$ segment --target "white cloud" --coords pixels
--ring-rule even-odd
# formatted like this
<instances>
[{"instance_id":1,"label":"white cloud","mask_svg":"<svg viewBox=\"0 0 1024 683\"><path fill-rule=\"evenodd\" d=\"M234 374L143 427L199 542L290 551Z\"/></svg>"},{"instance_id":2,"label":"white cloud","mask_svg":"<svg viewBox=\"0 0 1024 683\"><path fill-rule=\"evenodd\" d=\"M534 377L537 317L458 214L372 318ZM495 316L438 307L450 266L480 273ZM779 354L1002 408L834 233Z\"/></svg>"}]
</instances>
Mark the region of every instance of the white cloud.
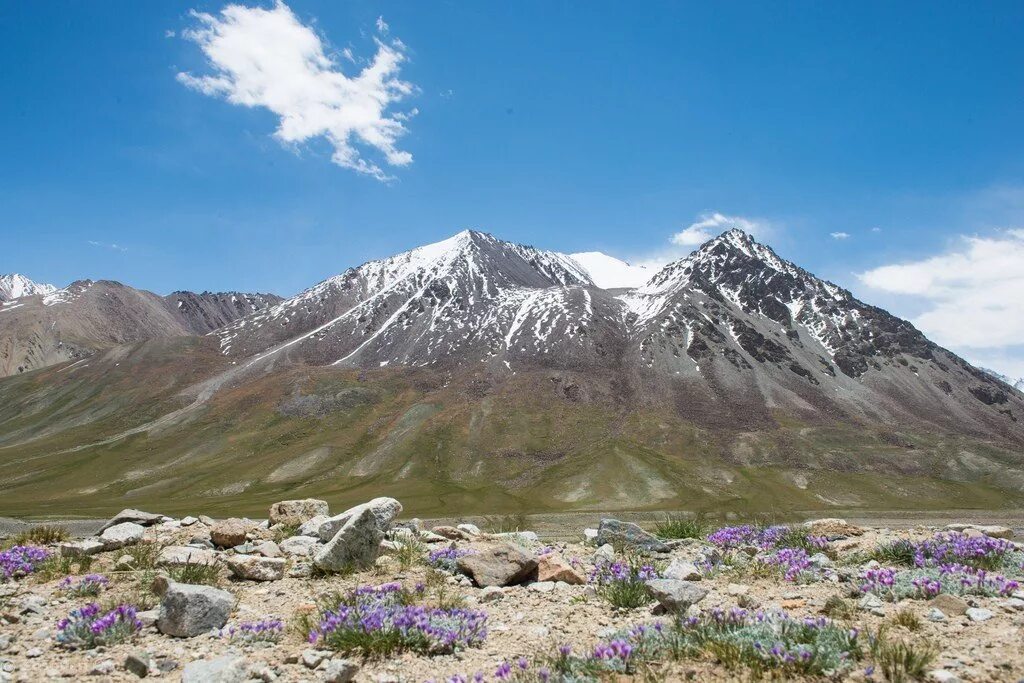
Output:
<instances>
[{"instance_id":1,"label":"white cloud","mask_svg":"<svg viewBox=\"0 0 1024 683\"><path fill-rule=\"evenodd\" d=\"M128 248L114 243L105 243L97 241L92 240L88 240L87 243L93 246L109 249L117 251L124 252L128 251Z\"/></svg>"},{"instance_id":2,"label":"white cloud","mask_svg":"<svg viewBox=\"0 0 1024 683\"><path fill-rule=\"evenodd\" d=\"M833 239L838 240L845 240L852 236L848 233L839 231L841 232L831 232L830 235Z\"/></svg>"},{"instance_id":3,"label":"white cloud","mask_svg":"<svg viewBox=\"0 0 1024 683\"><path fill-rule=\"evenodd\" d=\"M945 254L927 259L883 266L857 275L869 287L907 297L917 304L924 304L924 311L911 321L937 343L947 346L969 358L1006 358L1002 367L1009 369L1024 367L1024 357L1015 354L1011 347L1024 345L1024 229L1011 229L990 237L964 236L956 247Z\"/></svg>"},{"instance_id":4,"label":"white cloud","mask_svg":"<svg viewBox=\"0 0 1024 683\"><path fill-rule=\"evenodd\" d=\"M871 230L871 232L875 233L879 233L883 231L882 230L880 227L872 227Z\"/></svg>"},{"instance_id":5,"label":"white cloud","mask_svg":"<svg viewBox=\"0 0 1024 683\"><path fill-rule=\"evenodd\" d=\"M389 31L390 27L384 20L382 16L378 16L376 20L376 27L379 33L385 36Z\"/></svg>"},{"instance_id":6,"label":"white cloud","mask_svg":"<svg viewBox=\"0 0 1024 683\"><path fill-rule=\"evenodd\" d=\"M756 235L763 231L765 225L759 221L737 216L729 216L715 212L700 215L699 220L669 238L672 243L681 246L697 246L728 230L737 228L749 233Z\"/></svg>"},{"instance_id":7,"label":"white cloud","mask_svg":"<svg viewBox=\"0 0 1024 683\"><path fill-rule=\"evenodd\" d=\"M324 41L308 26L301 23L289 7L280 1L271 9L228 4L217 16L193 11L200 25L181 34L201 47L214 73L197 77L189 73L179 73L177 77L182 84L210 96L221 96L235 105L266 108L281 117L275 135L282 143L297 144L324 136L333 147L332 162L382 180L391 179L378 164L363 157L356 145L377 150L389 166L402 167L412 163L412 155L395 147L407 130L403 118L388 111L391 106L414 92L414 86L398 77L405 56L404 46L397 39L387 43L376 37L377 54L356 76L348 77L328 54ZM388 26L378 18L378 26L384 34Z\"/></svg>"}]
</instances>

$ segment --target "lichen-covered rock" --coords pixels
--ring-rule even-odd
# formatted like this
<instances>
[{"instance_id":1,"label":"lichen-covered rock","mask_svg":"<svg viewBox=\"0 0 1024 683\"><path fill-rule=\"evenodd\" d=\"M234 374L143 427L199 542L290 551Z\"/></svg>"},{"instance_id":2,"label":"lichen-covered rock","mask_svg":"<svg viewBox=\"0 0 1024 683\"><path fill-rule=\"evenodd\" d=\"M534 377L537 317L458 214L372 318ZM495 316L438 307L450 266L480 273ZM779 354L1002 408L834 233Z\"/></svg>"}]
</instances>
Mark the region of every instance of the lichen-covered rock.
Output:
<instances>
[{"instance_id":1,"label":"lichen-covered rock","mask_svg":"<svg viewBox=\"0 0 1024 683\"><path fill-rule=\"evenodd\" d=\"M598 530L597 545L609 544L618 549L635 550L643 550L653 552L668 552L669 548L662 540L633 523L610 519L602 519Z\"/></svg>"},{"instance_id":2,"label":"lichen-covered rock","mask_svg":"<svg viewBox=\"0 0 1024 683\"><path fill-rule=\"evenodd\" d=\"M157 625L159 631L167 635L182 637L193 637L223 627L226 623L234 604L234 598L231 593L211 586L186 584L170 582L161 600Z\"/></svg>"},{"instance_id":3,"label":"lichen-covered rock","mask_svg":"<svg viewBox=\"0 0 1024 683\"><path fill-rule=\"evenodd\" d=\"M380 552L380 545L384 535L379 526L378 519L370 507L364 507L360 512L348 518L346 522L327 543L316 551L313 558L314 564L322 570L336 572L343 571L356 567L367 567L373 564Z\"/></svg>"},{"instance_id":4,"label":"lichen-covered rock","mask_svg":"<svg viewBox=\"0 0 1024 683\"><path fill-rule=\"evenodd\" d=\"M223 520L219 520L212 525L210 532L211 541L217 546L224 548L228 548L240 545L245 542L249 527L243 520L236 518L230 518Z\"/></svg>"},{"instance_id":5,"label":"lichen-covered rock","mask_svg":"<svg viewBox=\"0 0 1024 683\"><path fill-rule=\"evenodd\" d=\"M500 544L475 547L476 553L457 558L457 567L464 573L479 587L512 585L521 583L532 576L538 565L538 559L509 544Z\"/></svg>"},{"instance_id":6,"label":"lichen-covered rock","mask_svg":"<svg viewBox=\"0 0 1024 683\"><path fill-rule=\"evenodd\" d=\"M234 576L241 579L257 581L274 581L283 579L286 566L286 560L282 558L266 557L255 555L236 554L227 556L224 561Z\"/></svg>"},{"instance_id":7,"label":"lichen-covered rock","mask_svg":"<svg viewBox=\"0 0 1024 683\"><path fill-rule=\"evenodd\" d=\"M316 499L303 499L299 500L288 500L275 503L270 507L268 519L271 525L281 524L290 525L299 525L317 516L322 516L326 517L329 513L329 507L327 501Z\"/></svg>"}]
</instances>

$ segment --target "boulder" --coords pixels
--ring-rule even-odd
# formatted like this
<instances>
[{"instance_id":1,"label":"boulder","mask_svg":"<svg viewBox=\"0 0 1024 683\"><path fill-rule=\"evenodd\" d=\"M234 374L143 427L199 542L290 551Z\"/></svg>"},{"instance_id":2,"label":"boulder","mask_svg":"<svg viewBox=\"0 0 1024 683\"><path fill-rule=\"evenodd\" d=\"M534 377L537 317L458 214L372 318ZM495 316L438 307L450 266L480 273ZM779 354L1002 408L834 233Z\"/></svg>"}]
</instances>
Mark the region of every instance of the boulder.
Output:
<instances>
[{"instance_id":1,"label":"boulder","mask_svg":"<svg viewBox=\"0 0 1024 683\"><path fill-rule=\"evenodd\" d=\"M101 534L109 528L127 522L132 522L144 526L149 526L157 523L163 520L165 516L158 514L150 513L134 509L124 509L113 517L101 527L97 533Z\"/></svg>"},{"instance_id":2,"label":"boulder","mask_svg":"<svg viewBox=\"0 0 1024 683\"><path fill-rule=\"evenodd\" d=\"M965 612L966 616L972 621L977 622L985 621L992 618L994 615L991 610L984 608L978 608L968 608Z\"/></svg>"},{"instance_id":3,"label":"boulder","mask_svg":"<svg viewBox=\"0 0 1024 683\"><path fill-rule=\"evenodd\" d=\"M673 579L652 579L644 582L649 594L669 613L683 613L692 605L702 600L709 593L708 589L688 581Z\"/></svg>"},{"instance_id":4,"label":"boulder","mask_svg":"<svg viewBox=\"0 0 1024 683\"><path fill-rule=\"evenodd\" d=\"M168 635L180 637L194 637L222 627L226 624L234 603L234 598L231 593L211 586L186 584L170 582L165 591L160 604L157 627L160 632Z\"/></svg>"},{"instance_id":5,"label":"boulder","mask_svg":"<svg viewBox=\"0 0 1024 683\"><path fill-rule=\"evenodd\" d=\"M323 679L324 683L348 683L354 679L360 668L358 664L347 659L331 659L323 669Z\"/></svg>"},{"instance_id":6,"label":"boulder","mask_svg":"<svg viewBox=\"0 0 1024 683\"><path fill-rule=\"evenodd\" d=\"M96 539L85 539L77 541L62 543L58 546L61 556L77 558L94 555L100 552L104 549L104 543Z\"/></svg>"},{"instance_id":7,"label":"boulder","mask_svg":"<svg viewBox=\"0 0 1024 683\"><path fill-rule=\"evenodd\" d=\"M618 549L641 550L653 552L668 552L669 548L662 540L633 523L625 522L613 519L602 519L598 530L597 545L609 544Z\"/></svg>"},{"instance_id":8,"label":"boulder","mask_svg":"<svg viewBox=\"0 0 1024 683\"><path fill-rule=\"evenodd\" d=\"M539 557L537 568L537 582L562 582L575 585L581 585L586 583L586 578L574 568L560 555L556 553L549 553Z\"/></svg>"},{"instance_id":9,"label":"boulder","mask_svg":"<svg viewBox=\"0 0 1024 683\"><path fill-rule=\"evenodd\" d=\"M214 565L217 561L217 556L212 550L187 546L168 546L161 549L156 562L157 566L166 567L177 567L192 564Z\"/></svg>"},{"instance_id":10,"label":"boulder","mask_svg":"<svg viewBox=\"0 0 1024 683\"><path fill-rule=\"evenodd\" d=\"M265 557L258 555L243 555L239 554L227 556L224 561L234 576L240 579L258 581L274 581L283 579L286 566L286 560L282 558Z\"/></svg>"},{"instance_id":11,"label":"boulder","mask_svg":"<svg viewBox=\"0 0 1024 683\"><path fill-rule=\"evenodd\" d=\"M233 653L229 653L212 659L202 659L191 662L182 669L181 683L242 683L252 680L248 668L248 663L246 658Z\"/></svg>"},{"instance_id":12,"label":"boulder","mask_svg":"<svg viewBox=\"0 0 1024 683\"><path fill-rule=\"evenodd\" d=\"M400 514L403 508L400 502L395 499L386 497L379 497L351 508L336 516L328 518L319 528L319 538L325 542L331 540L340 529L351 519L361 514L365 511L369 511L373 516L381 533L385 533L390 527L395 518Z\"/></svg>"},{"instance_id":13,"label":"boulder","mask_svg":"<svg viewBox=\"0 0 1024 683\"><path fill-rule=\"evenodd\" d=\"M103 549L106 551L118 549L128 545L136 544L142 540L145 530L142 525L132 522L123 522L106 528L100 535L100 540L103 544Z\"/></svg>"},{"instance_id":14,"label":"boulder","mask_svg":"<svg viewBox=\"0 0 1024 683\"><path fill-rule=\"evenodd\" d=\"M665 578L686 581L700 581L703 577L694 563L677 558L675 558L665 570L663 574Z\"/></svg>"},{"instance_id":15,"label":"boulder","mask_svg":"<svg viewBox=\"0 0 1024 683\"><path fill-rule=\"evenodd\" d=\"M299 525L317 516L329 516L329 507L327 501L316 499L303 499L281 501L273 504L270 508L268 517L270 525L282 524L287 525Z\"/></svg>"},{"instance_id":16,"label":"boulder","mask_svg":"<svg viewBox=\"0 0 1024 683\"><path fill-rule=\"evenodd\" d=\"M296 533L298 535L319 538L319 528L330 518L325 515L317 515L300 525Z\"/></svg>"},{"instance_id":17,"label":"boulder","mask_svg":"<svg viewBox=\"0 0 1024 683\"><path fill-rule=\"evenodd\" d=\"M228 548L243 544L245 541L250 526L242 520L235 517L215 522L212 526L210 530L211 541L217 546L224 548Z\"/></svg>"},{"instance_id":18,"label":"boulder","mask_svg":"<svg viewBox=\"0 0 1024 683\"><path fill-rule=\"evenodd\" d=\"M310 536L296 536L283 540L279 545L280 549L285 555L292 556L308 556L313 548L319 544L318 539Z\"/></svg>"},{"instance_id":19,"label":"boulder","mask_svg":"<svg viewBox=\"0 0 1024 683\"><path fill-rule=\"evenodd\" d=\"M458 569L471 578L477 587L514 585L523 582L532 575L538 566L538 559L509 544L476 547L476 553L459 557L457 561Z\"/></svg>"},{"instance_id":20,"label":"boulder","mask_svg":"<svg viewBox=\"0 0 1024 683\"><path fill-rule=\"evenodd\" d=\"M380 553L380 544L384 536L379 524L379 519L370 507L363 507L358 513L348 518L344 525L338 530L328 542L314 553L313 562L319 569L336 572L343 571L356 567L370 567Z\"/></svg>"}]
</instances>

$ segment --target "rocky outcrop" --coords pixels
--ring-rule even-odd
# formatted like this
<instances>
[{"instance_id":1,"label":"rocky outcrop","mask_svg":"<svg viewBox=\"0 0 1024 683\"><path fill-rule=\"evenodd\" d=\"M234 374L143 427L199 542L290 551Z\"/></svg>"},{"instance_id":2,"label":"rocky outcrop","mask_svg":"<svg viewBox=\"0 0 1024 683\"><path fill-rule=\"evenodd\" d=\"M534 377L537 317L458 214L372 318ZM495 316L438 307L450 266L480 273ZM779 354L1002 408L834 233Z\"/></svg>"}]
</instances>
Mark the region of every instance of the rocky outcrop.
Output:
<instances>
[{"instance_id":1,"label":"rocky outcrop","mask_svg":"<svg viewBox=\"0 0 1024 683\"><path fill-rule=\"evenodd\" d=\"M322 570L332 572L346 571L356 567L365 567L373 564L380 552L380 545L384 537L378 518L370 507L363 505L359 511L349 516L329 541L315 552L313 559L314 564Z\"/></svg>"}]
</instances>

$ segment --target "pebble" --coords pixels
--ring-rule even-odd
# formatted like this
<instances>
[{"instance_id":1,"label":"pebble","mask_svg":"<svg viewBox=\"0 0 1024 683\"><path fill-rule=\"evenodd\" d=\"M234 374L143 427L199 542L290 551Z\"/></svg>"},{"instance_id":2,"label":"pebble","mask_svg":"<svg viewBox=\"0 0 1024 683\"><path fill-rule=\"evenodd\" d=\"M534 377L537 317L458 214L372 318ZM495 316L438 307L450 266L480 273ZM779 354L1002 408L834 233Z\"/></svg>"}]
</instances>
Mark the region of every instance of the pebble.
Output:
<instances>
[{"instance_id":1,"label":"pebble","mask_svg":"<svg viewBox=\"0 0 1024 683\"><path fill-rule=\"evenodd\" d=\"M991 610L984 608L970 608L966 610L966 615L971 621L978 622L986 621L994 616Z\"/></svg>"}]
</instances>

